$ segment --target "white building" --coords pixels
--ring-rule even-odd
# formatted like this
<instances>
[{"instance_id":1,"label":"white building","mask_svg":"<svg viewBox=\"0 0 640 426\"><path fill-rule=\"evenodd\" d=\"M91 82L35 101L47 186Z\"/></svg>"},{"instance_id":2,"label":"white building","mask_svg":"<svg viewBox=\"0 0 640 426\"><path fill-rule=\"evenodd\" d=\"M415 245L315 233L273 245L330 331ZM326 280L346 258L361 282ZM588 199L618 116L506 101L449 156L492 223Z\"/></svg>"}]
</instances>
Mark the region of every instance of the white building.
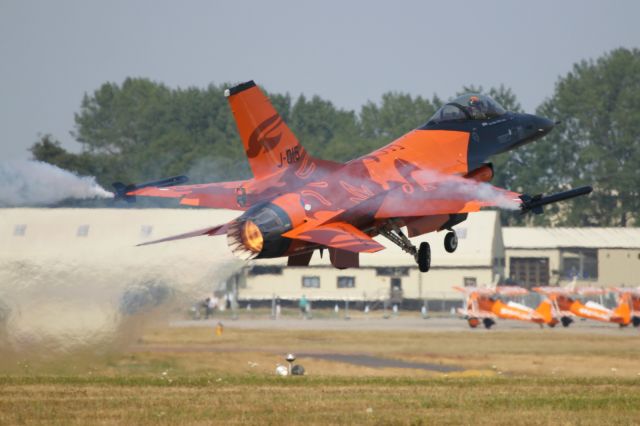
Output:
<instances>
[{"instance_id":1,"label":"white building","mask_svg":"<svg viewBox=\"0 0 640 426\"><path fill-rule=\"evenodd\" d=\"M629 285L636 286L640 285L640 228L540 228L504 227L503 232L507 264L507 275L517 282L528 286L541 285L564 285L570 282L575 276L578 280L577 285L600 286L604 287Z\"/></svg>"},{"instance_id":2,"label":"white building","mask_svg":"<svg viewBox=\"0 0 640 426\"><path fill-rule=\"evenodd\" d=\"M13 296L17 287L46 283L63 290L61 294L72 295L86 283L106 289L146 282L162 282L173 288L198 297L214 290L225 291L237 288L239 301L267 301L278 295L281 299L298 300L302 294L315 301L371 301L401 298L408 303L446 299L460 303L460 294L451 288L455 286L490 284L497 274L511 277L526 284L564 284L576 273L586 284L607 286L640 284L640 228L501 228L497 213L492 211L470 214L468 220L456 226L459 237L458 250L452 254L445 252L443 245L444 233L434 233L412 239L417 246L422 240L430 242L432 250L431 270L425 274L419 273L413 258L382 237L377 239L388 248L380 252L360 255L360 269L337 270L330 266L327 251L322 259L316 251L309 267L285 267L285 259L266 259L245 263L234 258L229 251L225 237L200 237L135 248L138 243L227 222L237 216L239 212L201 209L25 209L0 209L0 299Z\"/></svg>"},{"instance_id":3,"label":"white building","mask_svg":"<svg viewBox=\"0 0 640 426\"><path fill-rule=\"evenodd\" d=\"M331 267L326 251L322 259L316 251L308 267L286 267L286 259L257 260L247 268L246 283L240 294L240 299L251 300L270 299L275 295L283 299L297 299L303 294L311 300L327 300L336 301L345 300L370 301L387 299L394 288L402 291L402 298L416 301L439 299L460 300L460 294L451 287L481 284L490 284L496 274L504 275L504 251L498 214L490 210L470 215L466 221L455 227L460 241L456 253L446 253L443 244L445 232L429 234L411 239L417 247L421 241L428 241L431 246L432 255L431 270L427 273L420 273L413 257L381 236L375 239L388 248L377 253L360 255L360 268L340 270Z\"/></svg>"}]
</instances>

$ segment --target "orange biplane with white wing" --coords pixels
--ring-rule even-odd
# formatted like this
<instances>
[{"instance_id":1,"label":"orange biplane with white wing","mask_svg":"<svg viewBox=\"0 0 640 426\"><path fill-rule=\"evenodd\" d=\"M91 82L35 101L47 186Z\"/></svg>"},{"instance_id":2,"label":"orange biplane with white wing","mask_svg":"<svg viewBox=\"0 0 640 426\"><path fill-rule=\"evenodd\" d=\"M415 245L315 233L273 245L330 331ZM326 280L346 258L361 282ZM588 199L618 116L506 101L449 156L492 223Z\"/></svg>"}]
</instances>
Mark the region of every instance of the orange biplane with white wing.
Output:
<instances>
[{"instance_id":1,"label":"orange biplane with white wing","mask_svg":"<svg viewBox=\"0 0 640 426\"><path fill-rule=\"evenodd\" d=\"M549 302L541 303L536 310L522 304L512 301L504 302L494 296L499 295L509 297L525 295L529 293L526 289L520 287L508 286L499 286L490 288L468 287L453 287L457 290L465 294L464 308L458 309L458 313L467 319L468 323L471 328L475 328L482 322L485 328L489 329L494 325L497 318L504 319L526 321L536 323L541 325L552 321L551 312L551 307Z\"/></svg>"},{"instance_id":2,"label":"orange biplane with white wing","mask_svg":"<svg viewBox=\"0 0 640 426\"><path fill-rule=\"evenodd\" d=\"M359 267L359 254L376 252L385 248L374 237L382 235L414 257L421 271L426 272L431 264L430 245L423 241L418 248L408 238L435 231L448 231L444 239L445 250L455 252L458 242L453 227L465 220L468 214L492 206L542 214L543 205L590 193L591 187L584 187L549 196L529 196L494 187L488 183L494 175L490 157L516 148L543 137L555 126L553 121L533 115L508 112L490 97L478 94L464 95L444 105L423 125L381 148L343 164L312 157L300 143L267 98L252 80L228 89L225 93L231 107L251 170L254 178L240 181L186 185L187 177L181 176L135 185L114 184L116 198L133 201L137 196L178 198L183 205L240 210L244 212L233 221L143 244L207 235L226 235L231 251L244 259L288 257L288 265L307 266L314 251L328 249L332 265L338 268Z\"/></svg>"},{"instance_id":3,"label":"orange biplane with white wing","mask_svg":"<svg viewBox=\"0 0 640 426\"><path fill-rule=\"evenodd\" d=\"M631 324L635 327L640 327L640 287L635 288L619 287L612 290L618 294L618 309L626 310L625 306L629 306L630 313L629 315Z\"/></svg>"},{"instance_id":4,"label":"orange biplane with white wing","mask_svg":"<svg viewBox=\"0 0 640 426\"><path fill-rule=\"evenodd\" d=\"M575 295L588 296L605 294L606 290L601 288L545 287L535 287L533 290L545 296L550 302L553 307L554 316L560 319L564 327L568 327L573 321L573 316L599 321L616 323L622 326L628 325L631 321L631 313L629 303L622 303L615 309L610 309L597 302L591 301L584 302L571 296Z\"/></svg>"}]
</instances>

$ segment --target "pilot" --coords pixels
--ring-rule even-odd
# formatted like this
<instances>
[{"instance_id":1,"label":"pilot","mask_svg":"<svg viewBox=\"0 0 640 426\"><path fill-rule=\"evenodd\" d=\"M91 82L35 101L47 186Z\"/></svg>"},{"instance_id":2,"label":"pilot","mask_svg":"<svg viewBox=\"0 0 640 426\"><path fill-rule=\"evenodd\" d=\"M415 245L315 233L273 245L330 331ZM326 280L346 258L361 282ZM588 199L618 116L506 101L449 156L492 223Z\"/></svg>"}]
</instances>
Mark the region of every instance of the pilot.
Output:
<instances>
[{"instance_id":1,"label":"pilot","mask_svg":"<svg viewBox=\"0 0 640 426\"><path fill-rule=\"evenodd\" d=\"M478 96L473 96L469 97L468 106L468 110L470 114L473 119L480 119L484 118L484 112L483 103Z\"/></svg>"}]
</instances>

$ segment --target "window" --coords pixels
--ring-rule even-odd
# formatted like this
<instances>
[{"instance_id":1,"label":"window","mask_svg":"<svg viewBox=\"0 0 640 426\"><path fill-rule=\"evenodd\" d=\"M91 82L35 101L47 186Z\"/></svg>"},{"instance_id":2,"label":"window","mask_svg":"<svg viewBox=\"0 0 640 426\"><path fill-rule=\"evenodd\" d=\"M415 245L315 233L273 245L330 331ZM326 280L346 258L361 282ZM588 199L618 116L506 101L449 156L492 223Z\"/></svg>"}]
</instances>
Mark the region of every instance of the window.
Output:
<instances>
[{"instance_id":1,"label":"window","mask_svg":"<svg viewBox=\"0 0 640 426\"><path fill-rule=\"evenodd\" d=\"M302 288L320 288L320 277L318 276L303 276L302 279Z\"/></svg>"},{"instance_id":2,"label":"window","mask_svg":"<svg viewBox=\"0 0 640 426\"><path fill-rule=\"evenodd\" d=\"M561 273L563 278L568 279L572 279L575 277L584 280L596 280L598 277L598 255L596 249L564 249L561 253Z\"/></svg>"},{"instance_id":3,"label":"window","mask_svg":"<svg viewBox=\"0 0 640 426\"><path fill-rule=\"evenodd\" d=\"M549 285L549 258L545 257L512 257L510 260L510 278L517 284L530 288L536 286Z\"/></svg>"},{"instance_id":4,"label":"window","mask_svg":"<svg viewBox=\"0 0 640 426\"><path fill-rule=\"evenodd\" d=\"M14 225L14 230L13 235L16 236L25 236L26 232L27 225L25 224Z\"/></svg>"},{"instance_id":5,"label":"window","mask_svg":"<svg viewBox=\"0 0 640 426\"><path fill-rule=\"evenodd\" d=\"M89 225L82 225L78 227L77 230L76 236L79 237L87 237L89 232Z\"/></svg>"},{"instance_id":6,"label":"window","mask_svg":"<svg viewBox=\"0 0 640 426\"><path fill-rule=\"evenodd\" d=\"M402 289L402 279L400 278L391 278L390 282L391 288L391 290L397 289L400 290Z\"/></svg>"},{"instance_id":7,"label":"window","mask_svg":"<svg viewBox=\"0 0 640 426\"><path fill-rule=\"evenodd\" d=\"M477 278L475 277L463 277L464 287L476 287L477 285Z\"/></svg>"},{"instance_id":8,"label":"window","mask_svg":"<svg viewBox=\"0 0 640 426\"><path fill-rule=\"evenodd\" d=\"M355 277L347 276L339 276L337 279L337 288L355 288Z\"/></svg>"},{"instance_id":9,"label":"window","mask_svg":"<svg viewBox=\"0 0 640 426\"><path fill-rule=\"evenodd\" d=\"M409 276L409 267L380 267L376 269L376 276Z\"/></svg>"},{"instance_id":10,"label":"window","mask_svg":"<svg viewBox=\"0 0 640 426\"><path fill-rule=\"evenodd\" d=\"M271 265L255 265L249 270L249 275L268 275L266 274L280 275L283 273L283 269L281 266Z\"/></svg>"},{"instance_id":11,"label":"window","mask_svg":"<svg viewBox=\"0 0 640 426\"><path fill-rule=\"evenodd\" d=\"M142 225L140 229L140 237L144 238L149 237L150 237L153 231L153 226L149 225Z\"/></svg>"}]
</instances>

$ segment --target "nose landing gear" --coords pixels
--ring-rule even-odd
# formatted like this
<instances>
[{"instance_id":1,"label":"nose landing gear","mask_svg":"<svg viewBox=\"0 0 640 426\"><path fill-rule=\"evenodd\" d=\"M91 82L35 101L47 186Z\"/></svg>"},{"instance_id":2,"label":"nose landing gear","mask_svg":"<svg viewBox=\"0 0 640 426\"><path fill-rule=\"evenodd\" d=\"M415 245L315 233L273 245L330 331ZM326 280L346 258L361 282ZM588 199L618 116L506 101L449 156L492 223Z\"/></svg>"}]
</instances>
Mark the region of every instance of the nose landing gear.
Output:
<instances>
[{"instance_id":1,"label":"nose landing gear","mask_svg":"<svg viewBox=\"0 0 640 426\"><path fill-rule=\"evenodd\" d=\"M449 253L451 253L455 252L458 246L458 238L455 232L453 231L449 231L446 235L444 241L444 246L445 250Z\"/></svg>"}]
</instances>

